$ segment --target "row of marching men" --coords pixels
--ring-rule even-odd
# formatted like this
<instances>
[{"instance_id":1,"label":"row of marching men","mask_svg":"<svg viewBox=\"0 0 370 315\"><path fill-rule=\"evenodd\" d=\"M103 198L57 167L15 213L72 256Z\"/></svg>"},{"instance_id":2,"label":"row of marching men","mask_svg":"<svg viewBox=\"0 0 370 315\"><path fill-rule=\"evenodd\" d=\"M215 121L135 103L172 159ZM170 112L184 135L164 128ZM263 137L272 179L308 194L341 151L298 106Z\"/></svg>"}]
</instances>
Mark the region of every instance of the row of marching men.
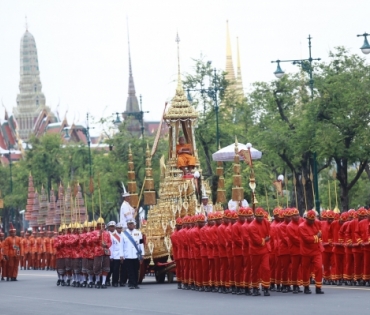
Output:
<instances>
[{"instance_id":1,"label":"row of marching men","mask_svg":"<svg viewBox=\"0 0 370 315\"><path fill-rule=\"evenodd\" d=\"M176 262L176 271L179 289L191 289L199 291L253 295L260 296L260 285L265 296L270 296L269 291L278 291L284 293L292 292L296 294L303 291L299 287L303 285L305 294L312 294L309 286L312 276L315 280L315 290L317 294L322 294L323 265L325 258L326 239L329 235L326 228L327 223L319 220L314 210L308 211L302 219L297 209L293 208L281 209L274 209L274 219L271 223L268 219L268 214L263 208L257 208L253 214L253 209L240 207L237 211L229 211L210 213L206 224L206 217L201 214L190 217L178 218L176 222L176 229L171 238L173 246L173 252ZM327 242L332 246L347 245L346 239L342 240L334 237ZM369 235L368 230L364 229L363 242L362 248L367 248ZM339 267L335 273L335 278L345 279L346 275ZM347 215L343 214L333 223L341 225ZM329 212L329 216L334 216L334 212ZM367 284L368 278L363 278Z\"/></svg>"},{"instance_id":2,"label":"row of marching men","mask_svg":"<svg viewBox=\"0 0 370 315\"><path fill-rule=\"evenodd\" d=\"M10 224L8 241L5 243L5 237L3 232L0 232L0 266L1 280L16 281L19 269L30 270L54 270L56 261L55 260L54 238L59 234L57 232L29 228L25 231L20 232L21 237L16 236L16 230L11 222ZM13 261L9 257L11 256L15 258L14 265L17 268L13 268ZM15 251L13 247L17 248Z\"/></svg>"},{"instance_id":3,"label":"row of marching men","mask_svg":"<svg viewBox=\"0 0 370 315\"><path fill-rule=\"evenodd\" d=\"M57 286L87 287L89 288L106 289L111 283L110 278L112 278L112 287L125 286L126 280L123 275L128 274L128 287L134 289L138 289L138 273L140 264L144 253L143 240L141 232L135 228L135 223L134 219L127 220L127 229L123 230L123 224L112 221L107 224L107 231L103 218L100 217L96 222L85 222L82 228L78 222L67 226L63 224L59 229L59 234L54 241L54 246L56 250L56 267L58 279Z\"/></svg>"}]
</instances>

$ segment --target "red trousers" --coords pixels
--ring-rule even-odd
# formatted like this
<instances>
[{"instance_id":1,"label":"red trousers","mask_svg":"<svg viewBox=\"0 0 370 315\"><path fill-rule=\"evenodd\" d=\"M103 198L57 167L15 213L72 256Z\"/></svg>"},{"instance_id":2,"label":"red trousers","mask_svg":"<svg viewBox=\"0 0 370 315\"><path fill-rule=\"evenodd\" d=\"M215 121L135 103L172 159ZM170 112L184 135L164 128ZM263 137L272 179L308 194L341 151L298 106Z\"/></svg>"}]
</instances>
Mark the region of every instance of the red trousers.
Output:
<instances>
[{"instance_id":1,"label":"red trousers","mask_svg":"<svg viewBox=\"0 0 370 315\"><path fill-rule=\"evenodd\" d=\"M276 281L275 277L276 275L276 255L274 253L270 253L269 258L270 270L271 278L270 282L273 283L277 282Z\"/></svg>"},{"instance_id":2,"label":"red trousers","mask_svg":"<svg viewBox=\"0 0 370 315\"><path fill-rule=\"evenodd\" d=\"M275 269L275 283L278 285L282 284L281 283L281 261L280 257L282 256L275 255L275 264L276 262Z\"/></svg>"},{"instance_id":3,"label":"red trousers","mask_svg":"<svg viewBox=\"0 0 370 315\"><path fill-rule=\"evenodd\" d=\"M188 258L183 258L183 282L184 284L188 284L190 283L189 279L190 261Z\"/></svg>"},{"instance_id":4,"label":"red trousers","mask_svg":"<svg viewBox=\"0 0 370 315\"><path fill-rule=\"evenodd\" d=\"M347 280L352 280L354 275L353 276L354 270L354 265L353 256L352 252L348 253L345 253L345 260L346 262L344 270L344 279Z\"/></svg>"},{"instance_id":5,"label":"red trousers","mask_svg":"<svg viewBox=\"0 0 370 315\"><path fill-rule=\"evenodd\" d=\"M252 283L252 287L255 288L259 287L259 278L261 278L261 283L263 288L269 288L270 284L270 276L269 257L269 253L265 253L267 254L255 255L251 255L251 271L252 273L251 277Z\"/></svg>"},{"instance_id":6,"label":"red trousers","mask_svg":"<svg viewBox=\"0 0 370 315\"><path fill-rule=\"evenodd\" d=\"M241 255L239 256L234 256L234 276L235 286L241 288L239 287L244 287L243 282L243 256Z\"/></svg>"},{"instance_id":7,"label":"red trousers","mask_svg":"<svg viewBox=\"0 0 370 315\"><path fill-rule=\"evenodd\" d=\"M176 259L176 274L177 282L182 282L183 278L183 274L182 274L183 272L182 259L178 259L180 258Z\"/></svg>"},{"instance_id":8,"label":"red trousers","mask_svg":"<svg viewBox=\"0 0 370 315\"><path fill-rule=\"evenodd\" d=\"M209 286L215 286L215 259L213 258L208 258L209 269L208 276Z\"/></svg>"},{"instance_id":9,"label":"red trousers","mask_svg":"<svg viewBox=\"0 0 370 315\"><path fill-rule=\"evenodd\" d=\"M234 272L234 257L228 257L229 270L228 268L228 270L230 282L230 286L234 286L235 285Z\"/></svg>"},{"instance_id":10,"label":"red trousers","mask_svg":"<svg viewBox=\"0 0 370 315\"><path fill-rule=\"evenodd\" d=\"M8 256L7 267L7 277L14 278L16 278L18 274L20 256L10 256L9 258Z\"/></svg>"},{"instance_id":11,"label":"red trousers","mask_svg":"<svg viewBox=\"0 0 370 315\"><path fill-rule=\"evenodd\" d=\"M243 255L244 264L243 262L244 267L243 274L243 287L247 288L251 288L251 258L249 254L248 254L244 256Z\"/></svg>"},{"instance_id":12,"label":"red trousers","mask_svg":"<svg viewBox=\"0 0 370 315\"><path fill-rule=\"evenodd\" d=\"M36 253L31 253L32 257L32 268L34 269L38 269L39 267L38 254Z\"/></svg>"},{"instance_id":13,"label":"red trousers","mask_svg":"<svg viewBox=\"0 0 370 315\"><path fill-rule=\"evenodd\" d=\"M363 251L359 252L353 252L354 268L354 280L357 281L362 279L363 267L363 260L364 258Z\"/></svg>"},{"instance_id":14,"label":"red trousers","mask_svg":"<svg viewBox=\"0 0 370 315\"><path fill-rule=\"evenodd\" d=\"M45 253L45 266L48 268L52 267L51 266L51 254L49 253Z\"/></svg>"},{"instance_id":15,"label":"red trousers","mask_svg":"<svg viewBox=\"0 0 370 315\"><path fill-rule=\"evenodd\" d=\"M332 259L333 253L331 252L325 252L325 250L322 254L323 263L324 271L324 275L323 275L325 280L331 280L333 271L332 268Z\"/></svg>"},{"instance_id":16,"label":"red trousers","mask_svg":"<svg viewBox=\"0 0 370 315\"><path fill-rule=\"evenodd\" d=\"M3 260L0 262L1 272L1 278L3 278L8 277L7 272L7 261Z\"/></svg>"},{"instance_id":17,"label":"red trousers","mask_svg":"<svg viewBox=\"0 0 370 315\"><path fill-rule=\"evenodd\" d=\"M201 258L202 264L202 281L201 286L209 286L209 262L208 257L203 257Z\"/></svg>"},{"instance_id":18,"label":"red trousers","mask_svg":"<svg viewBox=\"0 0 370 315\"><path fill-rule=\"evenodd\" d=\"M364 259L363 264L364 262L363 276L363 280L368 281L370 280L370 251L366 250L364 250Z\"/></svg>"},{"instance_id":19,"label":"red trousers","mask_svg":"<svg viewBox=\"0 0 370 315\"><path fill-rule=\"evenodd\" d=\"M292 255L290 256L291 260L291 279L292 285L298 285L300 284L301 272L301 255Z\"/></svg>"},{"instance_id":20,"label":"red trousers","mask_svg":"<svg viewBox=\"0 0 370 315\"><path fill-rule=\"evenodd\" d=\"M290 255L280 255L279 257L281 264L281 281L282 285L289 285L289 275L290 259Z\"/></svg>"},{"instance_id":21,"label":"red trousers","mask_svg":"<svg viewBox=\"0 0 370 315\"><path fill-rule=\"evenodd\" d=\"M25 253L23 261L23 265L24 269L26 269L32 267L33 265L32 253Z\"/></svg>"},{"instance_id":22,"label":"red trousers","mask_svg":"<svg viewBox=\"0 0 370 315\"><path fill-rule=\"evenodd\" d=\"M229 274L228 270L229 270L228 258L226 257L220 257L220 280L221 286L231 287L230 286L230 281Z\"/></svg>"},{"instance_id":23,"label":"red trousers","mask_svg":"<svg viewBox=\"0 0 370 315\"><path fill-rule=\"evenodd\" d=\"M215 256L214 259L214 285L218 287L219 286L221 285L220 278L221 271L220 270L220 258L219 256Z\"/></svg>"},{"instance_id":24,"label":"red trousers","mask_svg":"<svg viewBox=\"0 0 370 315\"><path fill-rule=\"evenodd\" d=\"M305 286L309 286L310 282L310 275L313 267L313 271L315 275L315 279L316 287L321 288L322 284L322 253L311 256L302 256L301 259L302 272L303 284Z\"/></svg>"},{"instance_id":25,"label":"red trousers","mask_svg":"<svg viewBox=\"0 0 370 315\"><path fill-rule=\"evenodd\" d=\"M194 281L196 286L202 286L203 284L203 274L202 261L202 257L195 259L195 269L194 271L195 277Z\"/></svg>"},{"instance_id":26,"label":"red trousers","mask_svg":"<svg viewBox=\"0 0 370 315\"><path fill-rule=\"evenodd\" d=\"M345 254L333 253L334 258L335 262L335 267L336 265L335 271L334 280L339 280L344 279L344 274L345 258Z\"/></svg>"}]
</instances>

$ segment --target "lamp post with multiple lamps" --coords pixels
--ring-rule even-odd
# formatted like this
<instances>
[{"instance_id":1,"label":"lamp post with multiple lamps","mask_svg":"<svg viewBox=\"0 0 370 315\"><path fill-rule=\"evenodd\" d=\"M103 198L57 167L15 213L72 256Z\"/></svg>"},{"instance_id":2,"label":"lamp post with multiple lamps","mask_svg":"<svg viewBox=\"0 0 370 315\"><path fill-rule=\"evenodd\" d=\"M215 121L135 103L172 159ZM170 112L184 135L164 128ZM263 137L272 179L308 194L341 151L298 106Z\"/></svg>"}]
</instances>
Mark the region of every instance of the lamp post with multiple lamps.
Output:
<instances>
[{"instance_id":1,"label":"lamp post with multiple lamps","mask_svg":"<svg viewBox=\"0 0 370 315\"><path fill-rule=\"evenodd\" d=\"M201 93L202 94L207 94L214 102L215 113L216 119L216 144L218 149L219 147L220 142L219 121L219 112L218 97L218 93L224 90L217 76L217 71L215 67L213 70L213 74L212 85L207 88L195 89L187 89L187 97L190 102L192 102L192 98L190 94L190 91L196 91ZM210 63L212 62L208 61L208 65L212 64Z\"/></svg>"},{"instance_id":2,"label":"lamp post with multiple lamps","mask_svg":"<svg viewBox=\"0 0 370 315\"><path fill-rule=\"evenodd\" d=\"M134 117L135 119L139 121L141 128L140 127L141 133L141 137L143 141L144 139L144 133L145 129L144 124L144 115L145 113L149 113L149 111L143 111L142 106L142 95L139 96L140 102L140 111L136 112L130 112L126 111L122 113L118 113L120 112L113 113L113 115L116 115L116 119L113 121L115 125L119 125L122 122L119 116L120 114Z\"/></svg>"},{"instance_id":3,"label":"lamp post with multiple lamps","mask_svg":"<svg viewBox=\"0 0 370 315\"><path fill-rule=\"evenodd\" d=\"M314 93L313 67L312 62L322 60L319 58L312 58L311 49L311 41L312 37L309 35L308 39L309 57L306 59L282 60L270 61L273 63L277 63L277 67L274 75L279 79L283 77L285 73L280 67L280 63L286 62L290 62L296 65L301 66L302 70L309 74L309 84L311 95L311 101L313 101ZM317 156L315 149L313 155L313 179L314 183L315 203L315 208L320 214L320 204L318 184ZM365 35L365 41L367 41Z\"/></svg>"}]
</instances>

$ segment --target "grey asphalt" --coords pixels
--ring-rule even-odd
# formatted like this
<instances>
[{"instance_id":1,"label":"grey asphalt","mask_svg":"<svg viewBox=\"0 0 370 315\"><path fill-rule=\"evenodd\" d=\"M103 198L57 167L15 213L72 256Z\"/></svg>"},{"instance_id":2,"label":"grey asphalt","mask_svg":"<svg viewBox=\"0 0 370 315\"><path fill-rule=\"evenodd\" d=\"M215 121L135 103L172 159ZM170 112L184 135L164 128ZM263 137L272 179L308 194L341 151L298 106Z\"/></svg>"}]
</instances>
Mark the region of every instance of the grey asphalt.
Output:
<instances>
[{"instance_id":1,"label":"grey asphalt","mask_svg":"<svg viewBox=\"0 0 370 315\"><path fill-rule=\"evenodd\" d=\"M268 315L282 314L287 315L326 314L345 315L358 314L370 314L370 288L360 287L346 287L324 286L325 295L307 295L301 294L297 295L272 292L270 297L235 296L237 295L178 290L176 284L156 284L152 277L147 277L139 290L130 290L126 288L115 288L109 287L105 290L56 286L56 276L54 271L34 271L21 271L17 282L0 281L0 315L26 314L31 315L47 315L110 314L124 314L147 315L167 314L180 315L203 314L251 314Z\"/></svg>"}]
</instances>

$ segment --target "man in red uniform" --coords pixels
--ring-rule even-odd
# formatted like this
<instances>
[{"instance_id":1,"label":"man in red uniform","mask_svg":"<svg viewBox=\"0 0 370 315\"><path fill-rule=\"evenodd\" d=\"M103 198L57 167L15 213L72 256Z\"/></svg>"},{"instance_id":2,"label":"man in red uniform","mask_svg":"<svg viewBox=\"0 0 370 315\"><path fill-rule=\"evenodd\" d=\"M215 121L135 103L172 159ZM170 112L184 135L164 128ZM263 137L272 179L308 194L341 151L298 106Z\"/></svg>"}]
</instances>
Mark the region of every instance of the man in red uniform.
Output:
<instances>
[{"instance_id":1,"label":"man in red uniform","mask_svg":"<svg viewBox=\"0 0 370 315\"><path fill-rule=\"evenodd\" d=\"M204 226L205 222L205 215L193 215L194 226L191 232L190 237L190 241L192 245L193 250L194 272L194 276L195 290L197 291L204 290L202 283L203 283L202 274L203 276L202 267L202 262L201 251L202 241L200 235L200 229Z\"/></svg>"},{"instance_id":2,"label":"man in red uniform","mask_svg":"<svg viewBox=\"0 0 370 315\"><path fill-rule=\"evenodd\" d=\"M354 266L354 285L362 285L363 279L362 281L363 265L363 249L361 245L362 239L359 233L359 229L358 225L366 216L368 210L361 208L356 211L356 217L350 222L348 227L346 231L346 238L348 242L349 247L352 247L352 251Z\"/></svg>"},{"instance_id":3,"label":"man in red uniform","mask_svg":"<svg viewBox=\"0 0 370 315\"><path fill-rule=\"evenodd\" d=\"M25 268L24 256L20 258L20 270L24 270L25 269L24 266ZM20 236L22 245L23 245L23 242L25 238L25 233L22 229L20 232Z\"/></svg>"},{"instance_id":4,"label":"man in red uniform","mask_svg":"<svg viewBox=\"0 0 370 315\"><path fill-rule=\"evenodd\" d=\"M87 234L85 238L86 242L86 256L87 260L86 265L86 271L88 275L88 288L93 288L94 286L93 278L94 276L94 255L95 243L93 238L93 234L96 228L97 224L95 220L94 220L88 224L89 228L89 232Z\"/></svg>"},{"instance_id":5,"label":"man in red uniform","mask_svg":"<svg viewBox=\"0 0 370 315\"><path fill-rule=\"evenodd\" d=\"M211 212L208 214L207 221L207 225L204 229L204 231L203 235L206 248L206 252L208 264L208 270L204 270L204 264L203 267L203 273L208 272L208 277L206 275L205 278L206 279L208 278L208 287L204 288L206 292L213 292L214 289L215 291L215 274L214 255L213 250L214 252L213 244L212 231L212 227L213 227L215 223L214 218L214 214L215 213Z\"/></svg>"},{"instance_id":6,"label":"man in red uniform","mask_svg":"<svg viewBox=\"0 0 370 315\"><path fill-rule=\"evenodd\" d=\"M97 221L97 229L92 233L91 238L95 245L94 252L94 272L96 279L95 288L100 289L100 288L105 289L107 288L106 283L106 277L110 270L110 252L109 248L112 246L112 241L109 232L104 230L104 221L102 217L99 217ZM100 282L100 276L102 279Z\"/></svg>"},{"instance_id":7,"label":"man in red uniform","mask_svg":"<svg viewBox=\"0 0 370 315\"><path fill-rule=\"evenodd\" d=\"M45 261L46 249L45 242L46 244L45 231L41 228L43 227L40 227L39 236L37 239L37 256L38 266L40 270L44 270L45 268Z\"/></svg>"},{"instance_id":8,"label":"man in red uniform","mask_svg":"<svg viewBox=\"0 0 370 315\"><path fill-rule=\"evenodd\" d=\"M23 265L25 270L29 270L32 265L32 251L31 253L32 245L32 240L31 236L32 228L31 231L27 230L25 236L26 237L22 239L22 244L24 251L24 265Z\"/></svg>"},{"instance_id":9,"label":"man in red uniform","mask_svg":"<svg viewBox=\"0 0 370 315\"><path fill-rule=\"evenodd\" d=\"M344 279L344 275L345 257L344 244L340 241L339 236L339 232L342 225L347 221L349 213L345 212L340 215L339 220L336 220L330 224L329 234L332 238L333 250L333 254L336 268L335 269L335 274L331 276L333 276L335 283L339 286L343 284Z\"/></svg>"},{"instance_id":10,"label":"man in red uniform","mask_svg":"<svg viewBox=\"0 0 370 315\"><path fill-rule=\"evenodd\" d=\"M229 270L228 270L230 282L231 292L232 294L236 294L235 280L234 273L235 268L234 263L234 256L233 239L232 228L233 226L236 222L238 218L236 211L230 211L229 216L230 222L228 226L226 227L227 247L228 245L227 251Z\"/></svg>"},{"instance_id":11,"label":"man in red uniform","mask_svg":"<svg viewBox=\"0 0 370 315\"><path fill-rule=\"evenodd\" d=\"M202 274L201 276L202 280L201 287L199 291L203 291L210 292L210 281L209 276L210 266L208 257L207 242L208 244L207 231L209 229L209 225L205 225L205 221L204 222L203 219L205 220L205 217L202 213L198 217L199 236L200 242L200 253L202 265L201 270L202 270ZM210 220L208 214L208 221Z\"/></svg>"},{"instance_id":12,"label":"man in red uniform","mask_svg":"<svg viewBox=\"0 0 370 315\"><path fill-rule=\"evenodd\" d=\"M301 262L302 268L302 274L304 289L304 294L312 294L309 288L311 267L312 265L314 269L316 290L316 294L322 294L324 293L321 288L322 284L322 254L323 248L321 242L321 222L316 219L316 214L314 210L307 211L306 221L299 225L300 243Z\"/></svg>"},{"instance_id":13,"label":"man in red uniform","mask_svg":"<svg viewBox=\"0 0 370 315\"><path fill-rule=\"evenodd\" d=\"M281 284L280 279L278 284L276 274L277 273L278 247L277 240L278 242L277 235L277 228L281 221L280 220L279 215L281 208L275 208L273 211L273 215L274 219L270 226L270 243L271 249L269 261L270 265L270 269L271 279L270 291L275 291L276 289L275 284L279 285L279 290L281 290L280 287Z\"/></svg>"},{"instance_id":14,"label":"man in red uniform","mask_svg":"<svg viewBox=\"0 0 370 315\"><path fill-rule=\"evenodd\" d=\"M232 225L232 241L234 261L234 278L236 290L237 295L245 294L245 286L243 280L243 272L244 268L243 261L243 229L242 227L245 222L245 212L246 208L240 207L237 211L238 220Z\"/></svg>"},{"instance_id":15,"label":"man in red uniform","mask_svg":"<svg viewBox=\"0 0 370 315\"><path fill-rule=\"evenodd\" d=\"M183 276L182 281L183 285L182 289L186 290L190 290L189 283L189 251L187 239L187 231L189 227L188 223L190 218L189 216L185 216L182 220L182 228L179 232L179 239L181 246L182 256Z\"/></svg>"},{"instance_id":16,"label":"man in red uniform","mask_svg":"<svg viewBox=\"0 0 370 315\"><path fill-rule=\"evenodd\" d=\"M324 278L323 283L326 284L332 284L332 274L335 274L335 269L333 256L332 236L330 233L330 227L334 220L334 212L330 210L324 212L326 220L323 220L321 225L322 227L322 244L324 248L323 257L324 274Z\"/></svg>"},{"instance_id":17,"label":"man in red uniform","mask_svg":"<svg viewBox=\"0 0 370 315\"><path fill-rule=\"evenodd\" d=\"M286 230L288 238L289 244L289 250L292 267L291 279L293 286L293 295L303 291L299 291L299 277L301 274L301 261L300 244L299 225L301 222L299 212L296 208L291 208L290 210L292 217L291 215L292 220L288 225Z\"/></svg>"},{"instance_id":18,"label":"man in red uniform","mask_svg":"<svg viewBox=\"0 0 370 315\"><path fill-rule=\"evenodd\" d=\"M181 282L182 284L182 267L183 269L182 262L182 257L180 248L179 231L181 230L182 226L182 220L180 217L176 219L176 223L174 232L171 235L171 239L172 247L173 257L176 263L176 276L178 285L178 289L182 288Z\"/></svg>"},{"instance_id":19,"label":"man in red uniform","mask_svg":"<svg viewBox=\"0 0 370 315\"><path fill-rule=\"evenodd\" d=\"M270 274L269 261L270 243L269 245L270 237L270 225L268 221L264 217L264 208L257 208L255 211L255 218L252 223L248 226L249 238L250 240L249 245L251 260L253 296L257 296L260 295L258 288L259 286L259 276L261 276L261 282L264 293L264 296L270 296L269 290L270 284Z\"/></svg>"},{"instance_id":20,"label":"man in red uniform","mask_svg":"<svg viewBox=\"0 0 370 315\"><path fill-rule=\"evenodd\" d=\"M219 290L219 293L223 293L225 294L229 293L230 284L229 271L228 253L227 255L228 245L226 233L226 229L230 222L228 217L230 212L229 210L225 210L223 216L223 220L222 224L218 226L218 245L220 261L220 280L221 290Z\"/></svg>"},{"instance_id":21,"label":"man in red uniform","mask_svg":"<svg viewBox=\"0 0 370 315\"><path fill-rule=\"evenodd\" d=\"M38 257L38 246L37 242L38 240L38 233L36 228L34 228L33 232L30 238L32 238L31 246L32 262L32 269L34 270L38 270L39 266Z\"/></svg>"},{"instance_id":22,"label":"man in red uniform","mask_svg":"<svg viewBox=\"0 0 370 315\"><path fill-rule=\"evenodd\" d=\"M61 286L60 285L64 286L65 284L64 277L65 273L65 269L64 248L64 238L65 226L63 223L59 228L59 235L54 239L53 246L56 252L55 255L57 276L58 274L57 286Z\"/></svg>"},{"instance_id":23,"label":"man in red uniform","mask_svg":"<svg viewBox=\"0 0 370 315\"><path fill-rule=\"evenodd\" d=\"M339 231L339 242L344 245L345 251L345 261L344 274L343 276L345 280L345 284L348 285L353 285L354 270L353 257L351 241L348 237L347 229L349 228L350 223L353 219L355 216L355 210L351 209L347 212L348 214L348 219L341 227Z\"/></svg>"},{"instance_id":24,"label":"man in red uniform","mask_svg":"<svg viewBox=\"0 0 370 315\"><path fill-rule=\"evenodd\" d=\"M291 260L290 261L289 240L287 233L287 227L291 220L291 212L289 208L284 211L284 219L282 223L277 226L278 249L278 254L280 261L281 265L281 274L282 288L281 293L288 293L289 287L290 287L289 282L289 272Z\"/></svg>"},{"instance_id":25,"label":"man in red uniform","mask_svg":"<svg viewBox=\"0 0 370 315\"><path fill-rule=\"evenodd\" d=\"M363 279L365 286L369 287L370 285L370 242L369 244L370 239L370 235L369 231L370 225L370 215L369 217L370 212L363 209L359 214L363 219L359 222L358 229L358 235L360 236L361 240L361 244L363 251Z\"/></svg>"},{"instance_id":26,"label":"man in red uniform","mask_svg":"<svg viewBox=\"0 0 370 315\"><path fill-rule=\"evenodd\" d=\"M3 248L4 240L4 234L0 228L0 267L1 281L4 281L7 276L6 273L6 261L4 257L4 252Z\"/></svg>"},{"instance_id":27,"label":"man in red uniform","mask_svg":"<svg viewBox=\"0 0 370 315\"><path fill-rule=\"evenodd\" d=\"M9 225L9 235L3 243L3 249L4 257L7 262L7 281L11 280L12 281L17 281L18 271L20 259L23 255L23 251L21 239L20 237L16 236L16 229L14 228L12 222Z\"/></svg>"},{"instance_id":28,"label":"man in red uniform","mask_svg":"<svg viewBox=\"0 0 370 315\"><path fill-rule=\"evenodd\" d=\"M214 277L215 287L213 291L211 292L219 293L223 293L221 285L220 274L221 274L220 259L219 239L218 234L218 229L219 227L222 223L223 214L219 211L213 214L215 223L214 224L211 229L212 233L211 234L213 248L214 266Z\"/></svg>"},{"instance_id":29,"label":"man in red uniform","mask_svg":"<svg viewBox=\"0 0 370 315\"><path fill-rule=\"evenodd\" d=\"M252 290L251 275L251 260L249 246L249 233L248 228L251 222L253 222L254 217L253 214L253 209L249 207L244 210L245 220L244 224L242 226L243 253L243 273L242 277L245 290L245 295L252 295L251 288Z\"/></svg>"},{"instance_id":30,"label":"man in red uniform","mask_svg":"<svg viewBox=\"0 0 370 315\"><path fill-rule=\"evenodd\" d=\"M189 260L189 283L191 291L196 289L195 284L195 264L194 249L194 245L192 241L192 235L196 220L195 216L191 216L188 221L189 221L188 227L189 227L187 231L186 232L186 240L188 244Z\"/></svg>"}]
</instances>

